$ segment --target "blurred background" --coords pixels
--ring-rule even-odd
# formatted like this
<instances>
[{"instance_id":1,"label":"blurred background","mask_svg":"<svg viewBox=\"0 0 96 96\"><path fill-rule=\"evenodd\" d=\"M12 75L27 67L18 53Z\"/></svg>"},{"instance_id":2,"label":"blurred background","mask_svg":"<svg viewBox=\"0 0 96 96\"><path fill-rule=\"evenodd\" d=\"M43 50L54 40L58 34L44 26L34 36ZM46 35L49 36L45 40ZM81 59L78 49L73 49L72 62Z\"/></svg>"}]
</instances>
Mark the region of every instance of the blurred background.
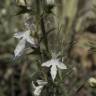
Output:
<instances>
[{"instance_id":1,"label":"blurred background","mask_svg":"<svg viewBox=\"0 0 96 96\"><path fill-rule=\"evenodd\" d=\"M29 60L29 62L25 61L25 59L21 61L20 62L19 60L16 66L15 64L16 70L14 84L16 85L15 88L11 85L13 84L12 81L12 59L14 51L15 46L16 48L17 41L13 38L13 34L16 32L24 30L24 24L23 19L21 15L16 16L17 8L15 0L0 0L0 96L33 96L31 92L31 88L30 84L31 80L30 78L32 74L28 70L24 72L20 70L26 70L26 64L27 62L28 64L32 61L27 58L26 60ZM76 96L92 96L96 96L96 51L95 53L96 45L95 47L96 43L96 0L78 0L78 4L76 3L79 10L77 11L78 15L76 18L76 34L75 38L77 42L75 44L72 49L71 54L72 59L80 64L75 66L81 69L77 72L76 68L74 66L73 70L75 73L76 82L78 82L81 80L82 80L80 83L81 85L78 89L76 95ZM87 75L93 78L89 83L89 85L83 86L81 82L83 82L83 78L86 74ZM69 81L74 78L72 76L68 77L66 81L67 87L70 86L72 87L73 86L75 81L73 79L73 84L71 85L68 84ZM65 7L67 10L65 10L65 14L66 16L71 14L70 12L74 12L72 11L74 10L70 10L70 6L68 10L68 8L68 5L66 5L67 7ZM68 3L65 3L70 5L73 4L76 0L72 0L74 2L71 2L71 0L67 0L69 1L65 0ZM24 75L23 79L19 77L22 75L23 77ZM76 85L76 88L73 89L75 90L79 85ZM15 94L11 92L16 91ZM31 66L29 65L27 67L28 68ZM35 70L34 68L30 70ZM68 14L67 11L69 11L69 12ZM58 0L56 1L60 2ZM18 65L18 64L22 64L20 65ZM75 96L75 95L71 95L74 96Z\"/></svg>"},{"instance_id":2,"label":"blurred background","mask_svg":"<svg viewBox=\"0 0 96 96\"><path fill-rule=\"evenodd\" d=\"M12 72L10 66L11 68L12 63L12 59L15 46L16 41L13 37L13 35L16 31L17 33L20 28L21 31L22 26L21 28L22 24L22 20L21 16L16 16L16 7L15 0L0 0L0 96L11 96L11 79L10 75Z\"/></svg>"}]
</instances>

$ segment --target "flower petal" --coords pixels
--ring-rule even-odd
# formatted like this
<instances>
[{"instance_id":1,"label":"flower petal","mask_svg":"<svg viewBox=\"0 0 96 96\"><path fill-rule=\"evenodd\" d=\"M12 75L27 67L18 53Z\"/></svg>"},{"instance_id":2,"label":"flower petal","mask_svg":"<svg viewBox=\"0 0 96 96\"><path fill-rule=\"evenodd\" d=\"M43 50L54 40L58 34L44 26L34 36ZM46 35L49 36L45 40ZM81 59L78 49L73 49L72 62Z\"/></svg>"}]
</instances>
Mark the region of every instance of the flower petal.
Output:
<instances>
[{"instance_id":1,"label":"flower petal","mask_svg":"<svg viewBox=\"0 0 96 96\"><path fill-rule=\"evenodd\" d=\"M40 66L45 67L43 66L47 67L50 67L52 64L50 59L49 61L45 62Z\"/></svg>"},{"instance_id":2,"label":"flower petal","mask_svg":"<svg viewBox=\"0 0 96 96\"><path fill-rule=\"evenodd\" d=\"M57 67L60 69L67 69L67 66L61 62L58 62Z\"/></svg>"},{"instance_id":3,"label":"flower petal","mask_svg":"<svg viewBox=\"0 0 96 96\"><path fill-rule=\"evenodd\" d=\"M30 31L28 29L24 34L24 35L23 39L24 37L26 41L32 45L32 47L36 47L37 49L37 45L35 39L30 36Z\"/></svg>"},{"instance_id":4,"label":"flower petal","mask_svg":"<svg viewBox=\"0 0 96 96\"><path fill-rule=\"evenodd\" d=\"M34 95L36 96L40 96L40 94L42 90L43 86L39 86L35 88L37 89L34 90Z\"/></svg>"},{"instance_id":5,"label":"flower petal","mask_svg":"<svg viewBox=\"0 0 96 96\"><path fill-rule=\"evenodd\" d=\"M23 39L21 40L20 40L16 47L14 51L15 57L20 56L22 55L24 50L26 41Z\"/></svg>"},{"instance_id":6,"label":"flower petal","mask_svg":"<svg viewBox=\"0 0 96 96\"><path fill-rule=\"evenodd\" d=\"M56 65L52 65L51 70L50 74L51 72L51 76L53 80L53 82L57 74L57 70Z\"/></svg>"},{"instance_id":7,"label":"flower petal","mask_svg":"<svg viewBox=\"0 0 96 96\"><path fill-rule=\"evenodd\" d=\"M35 90L36 88L36 87L33 81L32 80L32 85Z\"/></svg>"},{"instance_id":8,"label":"flower petal","mask_svg":"<svg viewBox=\"0 0 96 96\"><path fill-rule=\"evenodd\" d=\"M46 82L42 80L37 80L36 82L40 85L44 86L45 85L49 82Z\"/></svg>"},{"instance_id":9,"label":"flower petal","mask_svg":"<svg viewBox=\"0 0 96 96\"><path fill-rule=\"evenodd\" d=\"M15 33L13 37L20 39L24 36L24 32L19 32Z\"/></svg>"},{"instance_id":10,"label":"flower petal","mask_svg":"<svg viewBox=\"0 0 96 96\"><path fill-rule=\"evenodd\" d=\"M26 41L35 47L36 45L35 39L30 36L26 36Z\"/></svg>"}]
</instances>

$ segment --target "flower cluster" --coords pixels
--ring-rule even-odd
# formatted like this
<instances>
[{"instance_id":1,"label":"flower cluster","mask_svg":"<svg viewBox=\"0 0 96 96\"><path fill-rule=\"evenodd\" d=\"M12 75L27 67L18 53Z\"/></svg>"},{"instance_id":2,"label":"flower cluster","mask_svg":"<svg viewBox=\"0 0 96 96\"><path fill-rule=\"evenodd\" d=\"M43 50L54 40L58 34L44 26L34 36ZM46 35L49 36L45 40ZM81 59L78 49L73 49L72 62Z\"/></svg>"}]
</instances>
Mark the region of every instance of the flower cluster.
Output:
<instances>
[{"instance_id":1,"label":"flower cluster","mask_svg":"<svg viewBox=\"0 0 96 96\"><path fill-rule=\"evenodd\" d=\"M17 57L21 56L24 52L24 50L29 46L26 46L26 43L28 43L33 47L35 48L38 47L36 41L35 43L35 39L34 38L30 36L30 31L25 31L27 32L19 32L14 34L14 37L20 40L15 49L14 53L15 57ZM50 72L53 82L55 79L57 74L57 70L60 69L67 69L66 65L61 62L60 61L59 59L55 58L54 57L54 56L51 57L53 58L45 62L43 62L41 66L43 67L47 67L50 68ZM43 87L45 87L43 86L47 84L47 82L45 81L39 80L35 81L37 82L39 86L35 86L35 85L32 81L32 84L34 88L34 94L35 96L39 96Z\"/></svg>"},{"instance_id":2,"label":"flower cluster","mask_svg":"<svg viewBox=\"0 0 96 96\"><path fill-rule=\"evenodd\" d=\"M37 55L42 57L39 58L41 58L43 57L40 55L45 54L43 55L48 54L48 56L48 58L45 57L43 59L45 60L41 60L40 64L42 72L43 70L44 72L43 68L44 69L43 67L45 67L49 68L51 77L53 82L54 82L55 79L57 75L58 70L60 70L67 69L66 65L57 58L56 54L53 54L52 53L50 54L48 47L47 36L46 32L46 28L43 27L45 27L44 24L45 26L43 19L44 21L44 15L40 20L41 24L40 22L41 26L41 33L40 35L42 36L37 36L38 38L38 40L35 36L35 39L32 35L31 37L31 31L37 28L33 27L35 26L35 22L33 25L33 21L31 25L33 26L30 26L30 24L31 21L29 20L30 22L27 22L25 25L27 26L27 31L23 32L18 32L14 34L14 37L20 40L19 41L19 42L16 47L14 51L14 54L15 58L22 56L25 52L28 47L29 49L29 47L33 49L31 50L38 51L37 54ZM42 78L46 80L39 80L35 81L37 82L32 81L32 85L34 90L33 91L34 96L40 96L42 90L44 86L48 83L49 83L49 81L44 78ZM44 53L41 51L44 49L40 49L40 46L43 46L39 44L44 43L45 49L46 47L46 52ZM47 3L50 7L50 5L54 5L54 0L46 0ZM45 73L47 77L48 77L45 71L44 75ZM35 42L37 41L41 43L39 43ZM53 55L51 56L49 56L50 55L52 54ZM49 59L51 57L53 58ZM36 83L38 84L36 85L35 83ZM32 30L30 29L33 28ZM36 35L38 35L37 33ZM43 41L42 39L43 37ZM45 43L44 41L45 39ZM40 37L42 38L39 38ZM45 61L46 60L48 61ZM43 62L44 61L46 62Z\"/></svg>"}]
</instances>

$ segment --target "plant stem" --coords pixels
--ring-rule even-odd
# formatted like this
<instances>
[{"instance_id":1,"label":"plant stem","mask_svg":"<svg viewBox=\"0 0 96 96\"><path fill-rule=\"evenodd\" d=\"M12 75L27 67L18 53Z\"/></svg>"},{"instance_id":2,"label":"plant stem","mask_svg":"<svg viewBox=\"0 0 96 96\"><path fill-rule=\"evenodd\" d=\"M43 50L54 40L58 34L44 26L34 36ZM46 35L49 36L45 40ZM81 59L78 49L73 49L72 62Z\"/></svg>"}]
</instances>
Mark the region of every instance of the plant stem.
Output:
<instances>
[{"instance_id":1,"label":"plant stem","mask_svg":"<svg viewBox=\"0 0 96 96\"><path fill-rule=\"evenodd\" d=\"M45 29L44 20L43 19L43 15L41 18L41 29L43 34L45 47L46 47L47 52L49 52L48 44L47 35Z\"/></svg>"}]
</instances>

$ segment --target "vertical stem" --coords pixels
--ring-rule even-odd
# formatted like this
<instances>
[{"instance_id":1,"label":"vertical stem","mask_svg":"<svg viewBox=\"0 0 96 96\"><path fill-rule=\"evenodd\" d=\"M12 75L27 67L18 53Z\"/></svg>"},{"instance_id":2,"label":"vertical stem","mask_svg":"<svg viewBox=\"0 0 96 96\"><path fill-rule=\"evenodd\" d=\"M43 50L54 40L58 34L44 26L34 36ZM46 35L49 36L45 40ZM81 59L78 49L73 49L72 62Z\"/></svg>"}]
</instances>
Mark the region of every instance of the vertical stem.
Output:
<instances>
[{"instance_id":1,"label":"vertical stem","mask_svg":"<svg viewBox=\"0 0 96 96\"><path fill-rule=\"evenodd\" d=\"M13 73L12 71L11 82L11 96L15 96L15 88L14 83L14 79L15 67L15 61L12 61L12 69Z\"/></svg>"},{"instance_id":2,"label":"vertical stem","mask_svg":"<svg viewBox=\"0 0 96 96\"><path fill-rule=\"evenodd\" d=\"M24 78L26 75L26 73L28 65L26 61L25 63L22 67L21 70L20 83L21 92L21 96L27 96L27 91L25 82Z\"/></svg>"},{"instance_id":3,"label":"vertical stem","mask_svg":"<svg viewBox=\"0 0 96 96\"><path fill-rule=\"evenodd\" d=\"M36 10L37 16L40 15L41 11L41 5L40 7L41 3L41 0L36 0Z\"/></svg>"},{"instance_id":4,"label":"vertical stem","mask_svg":"<svg viewBox=\"0 0 96 96\"><path fill-rule=\"evenodd\" d=\"M43 17L41 17L41 29L43 34L45 47L46 47L47 52L49 52L48 46L48 42L46 33L45 28Z\"/></svg>"},{"instance_id":5,"label":"vertical stem","mask_svg":"<svg viewBox=\"0 0 96 96\"><path fill-rule=\"evenodd\" d=\"M49 53L48 43L46 31L45 29L45 27L44 23L45 25L44 20L44 15L46 14L41 14L41 13L43 10L43 5L42 0L36 0L36 7L37 15L37 19L41 20L40 21L40 25L43 36L44 40L44 42L47 52L48 55ZM41 15L42 15L42 16L41 17Z\"/></svg>"},{"instance_id":6,"label":"vertical stem","mask_svg":"<svg viewBox=\"0 0 96 96\"><path fill-rule=\"evenodd\" d=\"M15 92L14 85L14 69L12 74L11 81L11 96L15 96Z\"/></svg>"}]
</instances>

